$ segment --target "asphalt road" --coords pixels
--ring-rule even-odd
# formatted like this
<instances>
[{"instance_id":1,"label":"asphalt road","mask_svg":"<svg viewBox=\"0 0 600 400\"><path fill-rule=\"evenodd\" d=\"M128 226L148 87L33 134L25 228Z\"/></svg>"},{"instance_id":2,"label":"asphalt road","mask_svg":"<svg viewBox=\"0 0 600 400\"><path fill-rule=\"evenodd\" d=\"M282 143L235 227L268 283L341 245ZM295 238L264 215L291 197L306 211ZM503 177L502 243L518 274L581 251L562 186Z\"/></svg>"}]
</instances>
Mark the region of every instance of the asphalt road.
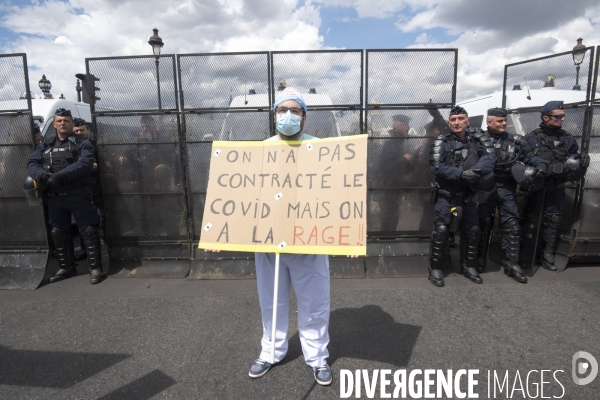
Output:
<instances>
[{"instance_id":1,"label":"asphalt road","mask_svg":"<svg viewBox=\"0 0 600 400\"><path fill-rule=\"evenodd\" d=\"M436 288L424 278L332 280L330 361L334 374L334 383L329 387L316 386L311 371L304 363L295 320L290 323L290 349L284 361L262 378L254 380L247 376L249 365L258 356L262 326L254 280L222 281L194 281L179 279L110 278L99 285L90 286L88 276L78 276L56 284L44 285L35 291L0 291L0 399L138 399L161 398L242 399L331 399L340 397L340 370L366 369L371 375L375 370L453 369L478 369L478 398L488 398L488 370L502 376L508 371L510 391L497 394L495 398L524 398L518 384L517 373L532 399L541 381L539 373L527 374L531 370L552 370L544 378L544 396L572 399L600 399L600 377L587 386L575 385L571 376L573 353L584 350L600 359L600 267L577 267L559 274L541 270L524 286L498 272L483 274L484 285L477 285L460 276L447 276L445 288ZM361 398L367 398L363 386ZM380 397L379 386L374 397Z\"/></svg>"}]
</instances>

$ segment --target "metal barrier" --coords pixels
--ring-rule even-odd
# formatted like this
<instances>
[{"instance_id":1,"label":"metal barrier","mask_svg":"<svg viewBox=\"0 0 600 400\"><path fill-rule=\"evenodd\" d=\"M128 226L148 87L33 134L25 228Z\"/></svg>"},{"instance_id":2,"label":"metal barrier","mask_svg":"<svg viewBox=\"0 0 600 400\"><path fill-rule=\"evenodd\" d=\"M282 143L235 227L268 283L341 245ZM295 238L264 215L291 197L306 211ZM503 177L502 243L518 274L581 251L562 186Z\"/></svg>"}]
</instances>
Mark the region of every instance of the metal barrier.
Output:
<instances>
[{"instance_id":1,"label":"metal barrier","mask_svg":"<svg viewBox=\"0 0 600 400\"><path fill-rule=\"evenodd\" d=\"M582 255L600 255L600 250L593 254L587 252L594 247L587 244L590 239L589 224L597 214L596 200L591 198L596 193L592 191L599 172L591 137L593 130L593 109L590 105L595 93L595 82L598 72L598 61L594 62L595 48L589 47L584 50L580 65L574 64L574 52L568 52L507 65L505 66L503 96L503 106L509 110L507 131L521 135L525 135L537 128L540 122L540 107L548 101L563 100L565 109L568 115L562 128L574 136L581 151L589 152L592 160L584 181L574 184L569 183L565 184L566 194L564 212L560 230L560 242L557 254L567 257ZM586 248L586 252L581 252L582 247ZM495 237L500 234L495 229Z\"/></svg>"},{"instance_id":2,"label":"metal barrier","mask_svg":"<svg viewBox=\"0 0 600 400\"><path fill-rule=\"evenodd\" d=\"M175 55L164 55L157 57L151 56L86 59L87 73L97 77L95 84L99 89L101 97L90 105L97 134L97 151L105 209L107 237L111 266L123 261L123 274L132 274L136 267L142 265L152 267L158 275L178 277L187 275L189 270L190 242L185 161L185 144L181 137L180 120L177 101Z\"/></svg>"},{"instance_id":3,"label":"metal barrier","mask_svg":"<svg viewBox=\"0 0 600 400\"><path fill-rule=\"evenodd\" d=\"M368 234L371 239L368 248L366 263L368 277L423 274L427 271L429 239L433 225L433 206L429 203L430 184L435 180L429 165L429 147L431 139L446 129L449 110L456 100L456 69L458 53L456 49L405 49L401 50L366 50L366 127L369 138L368 161ZM393 257L402 257L401 265Z\"/></svg>"},{"instance_id":4,"label":"metal barrier","mask_svg":"<svg viewBox=\"0 0 600 400\"><path fill-rule=\"evenodd\" d=\"M0 138L0 185L0 289L36 289L44 276L48 255L48 239L43 207L41 203L37 205L29 205L23 190L23 182L26 176L25 165L34 148L33 123L31 111L31 103L26 54L21 54L0 55L0 128L1 133Z\"/></svg>"}]
</instances>

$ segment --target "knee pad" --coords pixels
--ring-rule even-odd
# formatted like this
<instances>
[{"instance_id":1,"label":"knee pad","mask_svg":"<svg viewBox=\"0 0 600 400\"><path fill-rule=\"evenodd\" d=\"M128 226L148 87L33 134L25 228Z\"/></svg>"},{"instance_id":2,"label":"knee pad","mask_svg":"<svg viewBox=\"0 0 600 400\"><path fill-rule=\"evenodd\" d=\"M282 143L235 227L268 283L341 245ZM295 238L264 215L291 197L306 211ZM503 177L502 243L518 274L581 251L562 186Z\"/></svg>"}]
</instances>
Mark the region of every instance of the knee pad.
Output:
<instances>
[{"instance_id":1,"label":"knee pad","mask_svg":"<svg viewBox=\"0 0 600 400\"><path fill-rule=\"evenodd\" d=\"M504 224L502 228L505 230L509 231L511 235L516 236L520 236L521 232L521 227L519 222L516 218L512 218Z\"/></svg>"},{"instance_id":2,"label":"knee pad","mask_svg":"<svg viewBox=\"0 0 600 400\"><path fill-rule=\"evenodd\" d=\"M99 237L99 231L98 226L92 225L90 225L79 232L86 243L91 239L93 240L97 237Z\"/></svg>"},{"instance_id":3,"label":"knee pad","mask_svg":"<svg viewBox=\"0 0 600 400\"><path fill-rule=\"evenodd\" d=\"M551 216L547 218L548 224L548 228L554 230L558 230L562 220L562 216L561 214L557 214Z\"/></svg>"},{"instance_id":4,"label":"knee pad","mask_svg":"<svg viewBox=\"0 0 600 400\"><path fill-rule=\"evenodd\" d=\"M53 226L50 232L50 233L56 247L63 246L65 246L68 240L71 236L69 231L67 231L54 227Z\"/></svg>"},{"instance_id":5,"label":"knee pad","mask_svg":"<svg viewBox=\"0 0 600 400\"><path fill-rule=\"evenodd\" d=\"M468 241L470 242L474 241L478 241L480 237L481 233L481 231L478 225L474 225L470 227L467 234Z\"/></svg>"},{"instance_id":6,"label":"knee pad","mask_svg":"<svg viewBox=\"0 0 600 400\"><path fill-rule=\"evenodd\" d=\"M434 230L432 236L434 240L442 240L446 241L448 238L450 234L448 227L445 223L441 222L437 222L436 221Z\"/></svg>"}]
</instances>

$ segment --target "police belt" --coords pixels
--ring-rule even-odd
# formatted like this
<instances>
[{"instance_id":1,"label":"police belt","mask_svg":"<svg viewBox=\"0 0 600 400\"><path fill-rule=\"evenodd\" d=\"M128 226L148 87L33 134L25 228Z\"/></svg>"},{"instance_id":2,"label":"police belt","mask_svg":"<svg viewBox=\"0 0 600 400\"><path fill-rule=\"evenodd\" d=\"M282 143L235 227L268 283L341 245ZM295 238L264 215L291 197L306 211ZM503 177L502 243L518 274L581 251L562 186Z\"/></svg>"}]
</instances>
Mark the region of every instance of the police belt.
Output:
<instances>
[{"instance_id":1,"label":"police belt","mask_svg":"<svg viewBox=\"0 0 600 400\"><path fill-rule=\"evenodd\" d=\"M513 181L502 181L500 182L495 182L496 187L499 188L515 189L517 184Z\"/></svg>"},{"instance_id":2,"label":"police belt","mask_svg":"<svg viewBox=\"0 0 600 400\"><path fill-rule=\"evenodd\" d=\"M441 189L438 189L438 193L450 197L457 197L464 196L465 194L465 192L452 192Z\"/></svg>"},{"instance_id":3,"label":"police belt","mask_svg":"<svg viewBox=\"0 0 600 400\"><path fill-rule=\"evenodd\" d=\"M86 193L84 188L76 188L78 189L74 189L63 192L56 193L54 192L45 193L45 197L49 198L62 197L74 195L82 193Z\"/></svg>"}]
</instances>

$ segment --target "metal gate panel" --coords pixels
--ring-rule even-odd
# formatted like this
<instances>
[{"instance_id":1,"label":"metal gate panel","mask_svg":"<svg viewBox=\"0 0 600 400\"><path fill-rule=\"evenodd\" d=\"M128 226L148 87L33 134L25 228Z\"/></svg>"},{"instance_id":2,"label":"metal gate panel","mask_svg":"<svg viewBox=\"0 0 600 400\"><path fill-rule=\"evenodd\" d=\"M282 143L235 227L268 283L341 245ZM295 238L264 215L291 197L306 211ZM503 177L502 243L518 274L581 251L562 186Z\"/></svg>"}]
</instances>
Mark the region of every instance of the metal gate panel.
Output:
<instances>
[{"instance_id":1,"label":"metal gate panel","mask_svg":"<svg viewBox=\"0 0 600 400\"><path fill-rule=\"evenodd\" d=\"M366 50L365 104L366 130L369 136L368 161L368 194L369 210L367 222L367 231L371 241L368 248L367 277L419 276L427 274L429 243L434 218L433 207L429 202L430 185L435 179L429 164L429 149L432 139L446 130L449 108L456 102L456 84L458 51L454 49L401 49L397 50Z\"/></svg>"},{"instance_id":2,"label":"metal gate panel","mask_svg":"<svg viewBox=\"0 0 600 400\"><path fill-rule=\"evenodd\" d=\"M592 85L594 48L589 46L586 50L584 59L578 70L574 64L572 51L511 64L505 66L505 78L503 106L508 109L527 108L523 105L522 100L516 100L505 94L511 90L520 90L527 93L527 98L537 108L549 101L557 100L554 90L569 90L570 96L563 95L565 104L586 104L589 98L589 92ZM581 90L575 90L578 83ZM535 94L531 94L531 90L536 90Z\"/></svg>"},{"instance_id":3,"label":"metal gate panel","mask_svg":"<svg viewBox=\"0 0 600 400\"><path fill-rule=\"evenodd\" d=\"M590 184L594 187L595 176L594 167L595 158L590 142L590 134L593 130L592 123L592 111L588 105L595 95L594 85L597 80L597 70L593 66L598 63L594 48L589 47L585 49L583 61L579 66L575 65L572 51L511 64L505 66L505 84L503 90L503 106L509 109L509 114L507 130L523 136L538 127L541 121L539 109L546 101L563 100L567 116L562 128L575 137L581 151L587 151L590 147L591 164L586 175L586 180L576 184L566 183L565 188L564 212L560 230L560 241L557 253L569 257L576 255L578 244L591 228L590 222L595 220L596 207L591 197L595 194L593 189L589 192ZM590 250L590 246L584 246L586 251ZM517 90L518 96L512 95ZM586 190L582 189L585 181ZM560 95L555 91L560 90ZM531 100L531 105L526 104Z\"/></svg>"},{"instance_id":4,"label":"metal gate panel","mask_svg":"<svg viewBox=\"0 0 600 400\"><path fill-rule=\"evenodd\" d=\"M284 80L287 87L293 87L304 93L313 92L317 95L322 95L321 100L309 106L309 108L321 106L325 107L358 108L362 105L362 90L363 50L317 50L313 51L280 51L272 52L272 70L273 88L275 96L280 81Z\"/></svg>"},{"instance_id":5,"label":"metal gate panel","mask_svg":"<svg viewBox=\"0 0 600 400\"><path fill-rule=\"evenodd\" d=\"M165 260L190 260L190 247L189 218L186 181L186 147L181 135L176 79L175 55L164 55L159 57L149 56L86 59L87 72L97 78L95 82L97 99L90 105L97 133L97 153L105 210L107 238L111 262L124 267L126 272L120 271L119 276L139 276L138 266L142 266L153 274L158 270L162 270L166 276L185 276L188 270Z\"/></svg>"},{"instance_id":6,"label":"metal gate panel","mask_svg":"<svg viewBox=\"0 0 600 400\"><path fill-rule=\"evenodd\" d=\"M14 54L12 55L0 55L0 133L0 196L0 289L35 289L40 284L46 268L48 255L47 228L42 204L31 206L28 202L23 191L23 182L27 174L25 167L28 159L34 148L34 142L26 54Z\"/></svg>"},{"instance_id":7,"label":"metal gate panel","mask_svg":"<svg viewBox=\"0 0 600 400\"><path fill-rule=\"evenodd\" d=\"M423 106L435 104L439 107L450 107L455 103L458 49L402 49L398 50L366 50L367 58L367 69L366 105L399 106Z\"/></svg>"},{"instance_id":8,"label":"metal gate panel","mask_svg":"<svg viewBox=\"0 0 600 400\"><path fill-rule=\"evenodd\" d=\"M177 101L175 81L175 59L173 55L162 55L158 57L152 56L135 56L86 59L88 73L100 80L93 83L98 89L95 94L98 98L91 107L95 113L105 112L155 110L177 110Z\"/></svg>"},{"instance_id":9,"label":"metal gate panel","mask_svg":"<svg viewBox=\"0 0 600 400\"><path fill-rule=\"evenodd\" d=\"M187 182L189 189L189 204L191 224L190 233L193 242L192 251L192 268L190 275L197 279L198 271L204 268L204 262L212 260L230 260L243 259L245 264L254 257L253 253L230 252L206 253L196 248L196 244L199 239L208 181L212 141L264 140L271 136L272 124L270 74L270 54L266 52L248 52L246 53L211 53L178 55L181 112L187 151L186 156L188 173ZM208 276L201 272L202 277Z\"/></svg>"},{"instance_id":10,"label":"metal gate panel","mask_svg":"<svg viewBox=\"0 0 600 400\"><path fill-rule=\"evenodd\" d=\"M271 103L269 81L269 52L250 52L248 53L211 53L178 55L182 109L186 111L198 109L212 109L248 108L252 109L263 108L269 109ZM244 99L240 105L231 105L232 99L242 95ZM253 94L249 93L253 89Z\"/></svg>"}]
</instances>

